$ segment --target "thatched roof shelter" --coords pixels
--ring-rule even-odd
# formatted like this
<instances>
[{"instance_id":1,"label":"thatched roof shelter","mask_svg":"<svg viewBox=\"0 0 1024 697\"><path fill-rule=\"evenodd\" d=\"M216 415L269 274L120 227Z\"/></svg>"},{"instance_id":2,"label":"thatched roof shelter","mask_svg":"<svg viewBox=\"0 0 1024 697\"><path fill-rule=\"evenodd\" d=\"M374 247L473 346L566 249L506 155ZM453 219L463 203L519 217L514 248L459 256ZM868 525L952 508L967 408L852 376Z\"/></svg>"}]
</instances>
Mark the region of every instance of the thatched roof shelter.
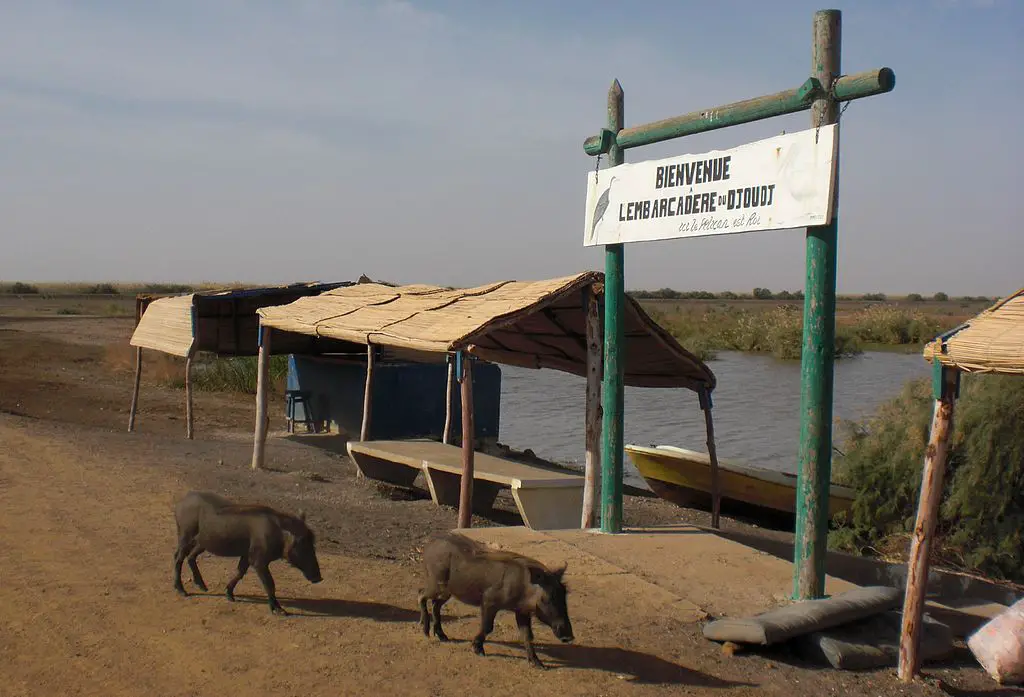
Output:
<instances>
[{"instance_id":1,"label":"thatched roof shelter","mask_svg":"<svg viewBox=\"0 0 1024 697\"><path fill-rule=\"evenodd\" d=\"M193 434L192 397L192 357L199 351L211 352L221 356L254 356L258 354L259 320L256 311L262 307L287 303L354 283L346 281L326 283L300 283L278 286L248 287L208 290L173 296L139 295L136 300L136 326L130 339L130 345L136 348L136 372L130 411L128 430L133 431L137 410L141 371L141 350L146 349L186 358L186 434L189 439ZM327 351L337 347L334 343L296 336L291 342L283 341L276 347L280 353L314 353Z\"/></svg>"},{"instance_id":2,"label":"thatched roof shelter","mask_svg":"<svg viewBox=\"0 0 1024 697\"><path fill-rule=\"evenodd\" d=\"M387 286L371 283L343 287L287 304L257 310L262 326L272 328L275 340L296 334L430 354L464 351L483 360L529 368L550 368L585 377L587 350L585 293L594 286L603 284L603 273L593 271L544 281L503 281L467 289L451 289L428 285ZM627 296L625 319L625 385L712 390L716 385L713 372L646 313L637 301Z\"/></svg>"},{"instance_id":3,"label":"thatched roof shelter","mask_svg":"<svg viewBox=\"0 0 1024 697\"><path fill-rule=\"evenodd\" d=\"M937 338L925 346L923 354L928 361L938 360L942 365L966 372L986 372L1024 375L1024 287L1011 295L999 301L970 320Z\"/></svg>"},{"instance_id":4,"label":"thatched roof shelter","mask_svg":"<svg viewBox=\"0 0 1024 697\"><path fill-rule=\"evenodd\" d=\"M589 528L596 502L594 496L601 431L601 392L602 362L604 273L589 271L570 276L538 281L501 281L463 290L429 285L386 286L375 282L344 287L282 305L260 308L261 348L297 335L366 346L366 383L360 440L369 440L374 358L380 349L429 357L456 355L458 370L449 362L448 403L444 442L448 442L453 380L462 383L463 463L460 526L468 526L473 474L472 387L470 358L533 369L548 368L586 377L586 478L582 526ZM710 395L717 382L713 372L645 312L639 303L627 295L624 310L624 343L619 347L625 385L638 387L685 388L697 393L706 418L712 462L713 524L717 526L718 494ZM267 431L266 391L258 388L253 468L261 468ZM261 351L260 385L266 381L266 370Z\"/></svg>"},{"instance_id":5,"label":"thatched roof shelter","mask_svg":"<svg viewBox=\"0 0 1024 697\"><path fill-rule=\"evenodd\" d=\"M929 563L929 554L940 507L949 441L953 428L954 404L959 392L960 373L983 373L1013 375L1024 375L1024 287L999 301L973 318L927 344L922 353L933 366L934 414L925 458L917 516L909 557L898 672L901 680L910 681L919 670L920 629L923 615Z\"/></svg>"}]
</instances>

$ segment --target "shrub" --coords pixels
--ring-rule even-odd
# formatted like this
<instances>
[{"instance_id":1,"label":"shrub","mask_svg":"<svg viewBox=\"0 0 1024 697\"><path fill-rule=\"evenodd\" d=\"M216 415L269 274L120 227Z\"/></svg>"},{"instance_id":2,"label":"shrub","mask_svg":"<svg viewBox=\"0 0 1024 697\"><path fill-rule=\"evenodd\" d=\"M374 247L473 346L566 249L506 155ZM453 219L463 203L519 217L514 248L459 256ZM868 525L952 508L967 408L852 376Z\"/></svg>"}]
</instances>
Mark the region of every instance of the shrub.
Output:
<instances>
[{"instance_id":1,"label":"shrub","mask_svg":"<svg viewBox=\"0 0 1024 697\"><path fill-rule=\"evenodd\" d=\"M949 296L943 292L938 292L933 295L933 300L940 302L945 302L949 300Z\"/></svg>"},{"instance_id":2,"label":"shrub","mask_svg":"<svg viewBox=\"0 0 1024 697\"><path fill-rule=\"evenodd\" d=\"M911 302L920 302L924 299L920 294L916 293L911 293L906 296L907 300Z\"/></svg>"},{"instance_id":3,"label":"shrub","mask_svg":"<svg viewBox=\"0 0 1024 697\"><path fill-rule=\"evenodd\" d=\"M20 295L39 294L39 288L33 285L21 282L15 282L10 286L9 291L10 293Z\"/></svg>"},{"instance_id":4,"label":"shrub","mask_svg":"<svg viewBox=\"0 0 1024 697\"><path fill-rule=\"evenodd\" d=\"M772 299L773 295L771 291L766 288L762 288L758 287L753 290L753 296L755 299L768 300Z\"/></svg>"},{"instance_id":5,"label":"shrub","mask_svg":"<svg viewBox=\"0 0 1024 697\"><path fill-rule=\"evenodd\" d=\"M884 302L888 297L883 293L868 293L863 295L861 299L864 301L879 301Z\"/></svg>"},{"instance_id":6,"label":"shrub","mask_svg":"<svg viewBox=\"0 0 1024 697\"><path fill-rule=\"evenodd\" d=\"M946 566L1019 582L1024 580L1024 431L1019 427L1024 417L1024 380L1018 376L965 375L955 414L933 560ZM930 379L909 381L899 396L882 405L868 421L843 424L846 433L845 456L836 460L835 479L855 488L857 495L851 511L830 535L830 546L848 551L905 559L909 537L915 523L924 454L928 440L933 407Z\"/></svg>"}]
</instances>

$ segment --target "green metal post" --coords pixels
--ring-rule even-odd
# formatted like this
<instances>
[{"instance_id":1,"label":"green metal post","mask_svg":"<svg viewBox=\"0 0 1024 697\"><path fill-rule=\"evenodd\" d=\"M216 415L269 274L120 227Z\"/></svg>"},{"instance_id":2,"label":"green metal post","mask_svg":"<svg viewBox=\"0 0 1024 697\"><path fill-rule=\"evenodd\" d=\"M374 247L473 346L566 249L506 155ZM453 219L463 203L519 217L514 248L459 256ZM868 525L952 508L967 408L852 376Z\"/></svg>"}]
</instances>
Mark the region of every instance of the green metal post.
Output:
<instances>
[{"instance_id":1,"label":"green metal post","mask_svg":"<svg viewBox=\"0 0 1024 697\"><path fill-rule=\"evenodd\" d=\"M835 189L833 195L833 217L828 225L807 228L806 237L806 278L803 331L801 386L801 422L794 558L794 597L801 600L824 597L831 470L833 386L838 210L838 152L837 148ZM837 10L821 10L814 14L812 62L813 75L826 90L841 70L841 12ZM811 115L812 127L834 124L838 119L837 102L826 92L818 95L812 106Z\"/></svg>"},{"instance_id":2,"label":"green metal post","mask_svg":"<svg viewBox=\"0 0 1024 697\"><path fill-rule=\"evenodd\" d=\"M624 447L624 363L620 352L624 345L623 308L625 301L624 278L624 244L605 245L605 317L604 340L604 370L602 392L602 428L603 440L601 453L602 473L601 496L601 531L608 533L621 533L622 519L623 467ZM616 79L609 90L607 108L608 129L615 134L624 127L624 92ZM624 163L624 150L613 144L608 151L609 167Z\"/></svg>"}]
</instances>

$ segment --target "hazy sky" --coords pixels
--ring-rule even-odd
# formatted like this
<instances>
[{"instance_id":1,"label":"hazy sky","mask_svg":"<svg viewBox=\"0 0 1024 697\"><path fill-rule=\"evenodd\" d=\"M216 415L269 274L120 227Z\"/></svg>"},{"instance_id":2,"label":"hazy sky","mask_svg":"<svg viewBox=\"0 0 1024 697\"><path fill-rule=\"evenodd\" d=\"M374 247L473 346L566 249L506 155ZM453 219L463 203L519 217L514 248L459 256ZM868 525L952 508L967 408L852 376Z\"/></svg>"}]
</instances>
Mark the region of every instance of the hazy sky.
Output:
<instances>
[{"instance_id":1,"label":"hazy sky","mask_svg":"<svg viewBox=\"0 0 1024 697\"><path fill-rule=\"evenodd\" d=\"M131 280L276 282L355 279L361 273L384 280L469 285L501 279L538 279L603 268L603 251L582 247L586 175L595 166L581 142L604 124L607 88L616 76L624 86L627 126L798 86L810 75L812 12L830 5L799 1L605 2L601 0L429 1L233 0L0 0L0 280ZM842 120L839 290L1003 295L1024 285L1021 114L1024 110L1024 2L990 0L836 2L843 15L843 70L848 73L889 65L898 76L894 92L851 103ZM724 290L801 288L804 280L804 230L783 231L627 245L626 287ZM630 162L732 146L811 125L808 112L626 152Z\"/></svg>"}]
</instances>

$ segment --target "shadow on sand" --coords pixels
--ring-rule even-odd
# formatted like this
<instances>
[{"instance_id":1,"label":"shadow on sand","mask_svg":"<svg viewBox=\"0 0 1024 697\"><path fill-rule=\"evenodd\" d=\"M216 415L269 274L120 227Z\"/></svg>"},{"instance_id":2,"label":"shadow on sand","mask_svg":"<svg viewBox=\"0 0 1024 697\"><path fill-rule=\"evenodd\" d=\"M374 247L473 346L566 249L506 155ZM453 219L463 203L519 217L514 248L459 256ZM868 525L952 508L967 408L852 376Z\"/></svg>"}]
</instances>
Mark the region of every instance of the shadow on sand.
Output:
<instances>
[{"instance_id":1,"label":"shadow on sand","mask_svg":"<svg viewBox=\"0 0 1024 697\"><path fill-rule=\"evenodd\" d=\"M324 616L362 618L385 622L405 622L414 623L419 621L419 611L387 604L368 601L322 598L295 598L278 595L278 600L288 613L293 616L323 617ZM235 593L235 601L241 603L252 603L267 606L266 596L258 595L246 595ZM190 592L190 597L214 599L229 604L223 593L200 593Z\"/></svg>"},{"instance_id":2,"label":"shadow on sand","mask_svg":"<svg viewBox=\"0 0 1024 697\"><path fill-rule=\"evenodd\" d=\"M758 687L756 683L725 680L672 662L651 654L615 647L588 646L584 644L547 644L534 640L534 646L539 655L549 669L568 667L599 670L624 676L628 682L637 684L660 685L683 685L710 688ZM507 659L525 661L525 652L521 643L517 641L488 641L486 645L501 645L509 648L520 655L500 656ZM491 659L497 656L487 655Z\"/></svg>"}]
</instances>

